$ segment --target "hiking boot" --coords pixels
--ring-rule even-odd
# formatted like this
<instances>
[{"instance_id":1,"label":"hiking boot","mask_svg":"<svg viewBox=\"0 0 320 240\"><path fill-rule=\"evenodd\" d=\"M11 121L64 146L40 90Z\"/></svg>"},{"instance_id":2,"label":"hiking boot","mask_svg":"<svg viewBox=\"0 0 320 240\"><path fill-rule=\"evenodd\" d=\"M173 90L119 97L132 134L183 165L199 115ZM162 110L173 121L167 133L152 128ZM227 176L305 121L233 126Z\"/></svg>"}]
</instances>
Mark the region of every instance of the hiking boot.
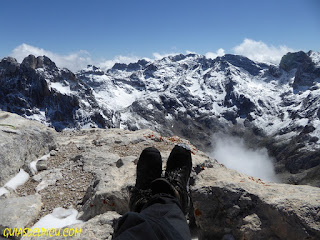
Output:
<instances>
[{"instance_id":1,"label":"hiking boot","mask_svg":"<svg viewBox=\"0 0 320 240\"><path fill-rule=\"evenodd\" d=\"M142 151L137 164L136 178L136 182L135 186L131 190L131 194L129 203L129 207L131 211L140 212L143 206L151 197L152 192L151 191L151 182L160 177L162 172L162 161L160 153L157 149L152 147L148 147Z\"/></svg>"},{"instance_id":2,"label":"hiking boot","mask_svg":"<svg viewBox=\"0 0 320 240\"><path fill-rule=\"evenodd\" d=\"M166 193L171 195L175 197L179 200L181 207L182 211L186 214L188 213L190 204L189 187L189 180L192 167L192 160L190 148L184 144L180 144L175 146L171 152L167 162L166 170L165 174L165 178L159 178L152 182L152 194L162 193Z\"/></svg>"}]
</instances>

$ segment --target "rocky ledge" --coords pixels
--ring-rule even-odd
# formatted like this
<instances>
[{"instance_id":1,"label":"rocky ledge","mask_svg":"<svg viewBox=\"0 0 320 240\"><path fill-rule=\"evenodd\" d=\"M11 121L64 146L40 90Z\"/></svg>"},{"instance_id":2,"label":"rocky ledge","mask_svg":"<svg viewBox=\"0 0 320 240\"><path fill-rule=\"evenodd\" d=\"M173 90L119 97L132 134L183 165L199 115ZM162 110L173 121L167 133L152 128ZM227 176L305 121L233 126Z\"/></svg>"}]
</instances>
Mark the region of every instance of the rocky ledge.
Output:
<instances>
[{"instance_id":1,"label":"rocky ledge","mask_svg":"<svg viewBox=\"0 0 320 240\"><path fill-rule=\"evenodd\" d=\"M80 237L70 237L76 239L111 239L114 221L128 210L129 188L134 184L137 159L144 148L150 146L158 148L162 154L164 165L171 150L176 143L183 142L191 145L193 158L193 168L191 182L191 192L193 207L189 214L189 224L195 238L206 239L320 239L320 189L315 187L270 183L237 172L229 169L196 148L187 141L178 137L163 137L159 134L150 130L131 131L118 129L103 130L95 129L76 131L66 131L57 133L48 128L38 126L37 122L26 120L14 114L0 112L0 142L8 144L0 149L2 158L0 174L5 177L0 188L22 168L30 176L25 183L14 190L5 185L5 193L0 196L0 229L2 235L5 228L31 227L42 217L50 213L58 207L70 208L79 210L78 219L83 221L71 226L83 229ZM38 160L34 165L29 163ZM47 237L41 239L56 239ZM11 154L6 153L11 149Z\"/></svg>"}]
</instances>

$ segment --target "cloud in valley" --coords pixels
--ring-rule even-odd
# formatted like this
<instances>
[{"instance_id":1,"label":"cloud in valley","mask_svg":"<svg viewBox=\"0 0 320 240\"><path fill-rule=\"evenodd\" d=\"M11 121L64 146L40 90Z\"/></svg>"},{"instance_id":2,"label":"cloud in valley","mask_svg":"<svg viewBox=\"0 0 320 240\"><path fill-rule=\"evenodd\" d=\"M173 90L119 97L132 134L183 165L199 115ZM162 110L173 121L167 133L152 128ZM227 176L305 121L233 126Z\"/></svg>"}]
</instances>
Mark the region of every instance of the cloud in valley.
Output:
<instances>
[{"instance_id":1,"label":"cloud in valley","mask_svg":"<svg viewBox=\"0 0 320 240\"><path fill-rule=\"evenodd\" d=\"M266 181L279 182L274 170L273 161L269 156L265 148L253 150L254 149L250 149L245 145L244 140L238 137L233 137L219 134L213 137L213 142L216 144L214 149L210 155L216 159L227 167L248 175L260 178Z\"/></svg>"}]
</instances>

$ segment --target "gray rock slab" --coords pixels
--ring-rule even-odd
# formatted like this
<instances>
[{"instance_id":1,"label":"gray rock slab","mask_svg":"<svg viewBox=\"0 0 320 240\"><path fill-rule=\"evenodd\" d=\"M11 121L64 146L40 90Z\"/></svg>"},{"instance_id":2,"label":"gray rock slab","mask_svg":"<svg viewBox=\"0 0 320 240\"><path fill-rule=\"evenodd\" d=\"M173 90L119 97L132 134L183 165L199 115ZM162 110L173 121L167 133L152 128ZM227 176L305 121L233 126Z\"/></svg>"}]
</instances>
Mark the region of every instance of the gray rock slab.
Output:
<instances>
[{"instance_id":1,"label":"gray rock slab","mask_svg":"<svg viewBox=\"0 0 320 240\"><path fill-rule=\"evenodd\" d=\"M104 239L111 240L113 232L113 227L118 218L122 216L117 213L113 211L109 211L105 213L97 216L84 223L73 225L68 228L74 228L81 229L81 235L72 237L71 239L77 239L81 240L83 239L87 240L96 239Z\"/></svg>"},{"instance_id":2,"label":"gray rock slab","mask_svg":"<svg viewBox=\"0 0 320 240\"><path fill-rule=\"evenodd\" d=\"M104 156L98 156L101 152L97 150L99 152L86 152L84 159L84 169L95 174L95 180L87 193L88 200L84 203L83 210L84 213L80 219L87 220L106 211L116 211L123 214L128 210L129 195L128 188L135 184L135 176L136 166L133 160L137 158L135 157L125 158L121 167L117 167L117 162L121 159L119 155L107 152Z\"/></svg>"},{"instance_id":3,"label":"gray rock slab","mask_svg":"<svg viewBox=\"0 0 320 240\"><path fill-rule=\"evenodd\" d=\"M28 195L30 196L14 198L0 199L0 230L2 235L5 228L23 228L27 226L30 227L29 225L33 223L37 218L40 212L42 204L40 195Z\"/></svg>"},{"instance_id":4,"label":"gray rock slab","mask_svg":"<svg viewBox=\"0 0 320 240\"><path fill-rule=\"evenodd\" d=\"M80 233L72 235L74 236L60 237L24 237L23 240L55 240L64 239L85 240L100 239L111 240L113 232L113 226L118 218L122 216L117 213L112 211L110 211L103 214L97 216L93 218L86 222L72 225L65 227L60 230L61 233L67 228L75 230Z\"/></svg>"},{"instance_id":5,"label":"gray rock slab","mask_svg":"<svg viewBox=\"0 0 320 240\"><path fill-rule=\"evenodd\" d=\"M33 175L33 180L39 182L39 183L35 189L38 192L44 189L48 186L50 185L54 185L57 181L63 178L63 176L61 172L61 169L55 168L57 169L46 170L39 173L34 176Z\"/></svg>"},{"instance_id":6,"label":"gray rock slab","mask_svg":"<svg viewBox=\"0 0 320 240\"><path fill-rule=\"evenodd\" d=\"M45 160L39 160L38 162L37 160L36 167L37 171L42 171L47 169L48 168L47 165L47 161Z\"/></svg>"},{"instance_id":7,"label":"gray rock slab","mask_svg":"<svg viewBox=\"0 0 320 240\"><path fill-rule=\"evenodd\" d=\"M142 145L150 139L144 137L151 134L155 136L159 135L149 130L143 130L132 132L126 130L114 129L106 131L98 131L90 136L93 138L91 148L87 148L83 155L83 169L94 174L95 178L85 197L82 211L80 219L87 220L95 216L108 211L115 211L121 214L123 214L128 211L129 193L129 188L135 184L136 165L136 161L139 157L141 150L132 151L134 155L121 156L122 152L112 152L112 148L120 146L125 149L128 148L134 149L137 144L141 144ZM77 141L75 138L73 141Z\"/></svg>"},{"instance_id":8,"label":"gray rock slab","mask_svg":"<svg viewBox=\"0 0 320 240\"><path fill-rule=\"evenodd\" d=\"M0 167L0 186L4 184L18 172L19 168L26 166L32 161L45 154L51 149L55 147L55 131L38 122L25 119L17 115L6 112L0 111Z\"/></svg>"},{"instance_id":9,"label":"gray rock slab","mask_svg":"<svg viewBox=\"0 0 320 240\"><path fill-rule=\"evenodd\" d=\"M194 184L191 188L196 223L200 230L200 239L213 238L221 238L227 234L233 235L235 239L320 239L320 189L315 187L272 183L248 176L229 169L215 161L211 161L211 164L205 163L202 166L200 172L196 175Z\"/></svg>"}]
</instances>

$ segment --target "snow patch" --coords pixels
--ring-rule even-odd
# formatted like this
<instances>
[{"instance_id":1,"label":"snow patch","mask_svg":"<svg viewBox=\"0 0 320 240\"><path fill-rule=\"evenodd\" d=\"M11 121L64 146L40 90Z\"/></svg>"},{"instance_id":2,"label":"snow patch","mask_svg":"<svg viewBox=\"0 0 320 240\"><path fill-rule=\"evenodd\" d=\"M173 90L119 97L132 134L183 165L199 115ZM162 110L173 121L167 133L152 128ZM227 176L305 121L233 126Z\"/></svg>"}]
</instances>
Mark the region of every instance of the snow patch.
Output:
<instances>
[{"instance_id":1,"label":"snow patch","mask_svg":"<svg viewBox=\"0 0 320 240\"><path fill-rule=\"evenodd\" d=\"M38 228L39 230L43 228L43 229L52 228L62 228L71 225L79 223L80 223L84 222L80 220L77 220L78 211L72 208L67 209L61 208L63 207L59 207L54 209L52 213L47 215L43 217L33 226L30 228L33 229Z\"/></svg>"},{"instance_id":2,"label":"snow patch","mask_svg":"<svg viewBox=\"0 0 320 240\"><path fill-rule=\"evenodd\" d=\"M29 174L22 169L20 169L19 173L5 184L4 187L14 190L16 190L16 188L24 184L29 178L30 177Z\"/></svg>"},{"instance_id":3,"label":"snow patch","mask_svg":"<svg viewBox=\"0 0 320 240\"><path fill-rule=\"evenodd\" d=\"M50 152L49 154L47 154L36 160L31 162L29 165L29 167L33 175L34 175L38 172L36 166L37 162L40 160L42 160L47 161L50 156Z\"/></svg>"},{"instance_id":4,"label":"snow patch","mask_svg":"<svg viewBox=\"0 0 320 240\"><path fill-rule=\"evenodd\" d=\"M39 111L39 113L31 114L33 115L27 116L27 115L25 116L27 119L34 120L38 121L42 123L46 123L46 116L45 111Z\"/></svg>"},{"instance_id":5,"label":"snow patch","mask_svg":"<svg viewBox=\"0 0 320 240\"><path fill-rule=\"evenodd\" d=\"M169 120L174 120L174 117L170 114L168 114L164 117Z\"/></svg>"},{"instance_id":6,"label":"snow patch","mask_svg":"<svg viewBox=\"0 0 320 240\"><path fill-rule=\"evenodd\" d=\"M315 129L312 133L308 133L311 135L309 136L316 137L318 138L318 139L317 143L320 144L320 137L319 137L320 135L320 120L314 120L313 123L313 127L314 125Z\"/></svg>"},{"instance_id":7,"label":"snow patch","mask_svg":"<svg viewBox=\"0 0 320 240\"><path fill-rule=\"evenodd\" d=\"M116 110L120 110L125 108L131 105L136 99L140 97L141 93L140 95L136 90L129 91L126 89L120 87L116 87L111 93L109 89L108 90L104 90L98 91L99 90L93 91L93 93L98 103L102 106L107 106L111 108Z\"/></svg>"},{"instance_id":8,"label":"snow patch","mask_svg":"<svg viewBox=\"0 0 320 240\"><path fill-rule=\"evenodd\" d=\"M297 126L301 126L304 127L308 124L309 120L310 119L304 118L298 120L296 120L295 123Z\"/></svg>"},{"instance_id":9,"label":"snow patch","mask_svg":"<svg viewBox=\"0 0 320 240\"><path fill-rule=\"evenodd\" d=\"M316 66L316 67L320 67L320 53L318 52L311 52L310 57Z\"/></svg>"},{"instance_id":10,"label":"snow patch","mask_svg":"<svg viewBox=\"0 0 320 240\"><path fill-rule=\"evenodd\" d=\"M147 106L148 109L153 110L153 106L150 102Z\"/></svg>"},{"instance_id":11,"label":"snow patch","mask_svg":"<svg viewBox=\"0 0 320 240\"><path fill-rule=\"evenodd\" d=\"M0 189L0 196L5 195L3 194L9 193L9 192L6 188L2 187Z\"/></svg>"},{"instance_id":12,"label":"snow patch","mask_svg":"<svg viewBox=\"0 0 320 240\"><path fill-rule=\"evenodd\" d=\"M50 82L50 84L51 88L52 88L65 95L70 95L72 92L69 85L63 85L62 83L58 82Z\"/></svg>"}]
</instances>

